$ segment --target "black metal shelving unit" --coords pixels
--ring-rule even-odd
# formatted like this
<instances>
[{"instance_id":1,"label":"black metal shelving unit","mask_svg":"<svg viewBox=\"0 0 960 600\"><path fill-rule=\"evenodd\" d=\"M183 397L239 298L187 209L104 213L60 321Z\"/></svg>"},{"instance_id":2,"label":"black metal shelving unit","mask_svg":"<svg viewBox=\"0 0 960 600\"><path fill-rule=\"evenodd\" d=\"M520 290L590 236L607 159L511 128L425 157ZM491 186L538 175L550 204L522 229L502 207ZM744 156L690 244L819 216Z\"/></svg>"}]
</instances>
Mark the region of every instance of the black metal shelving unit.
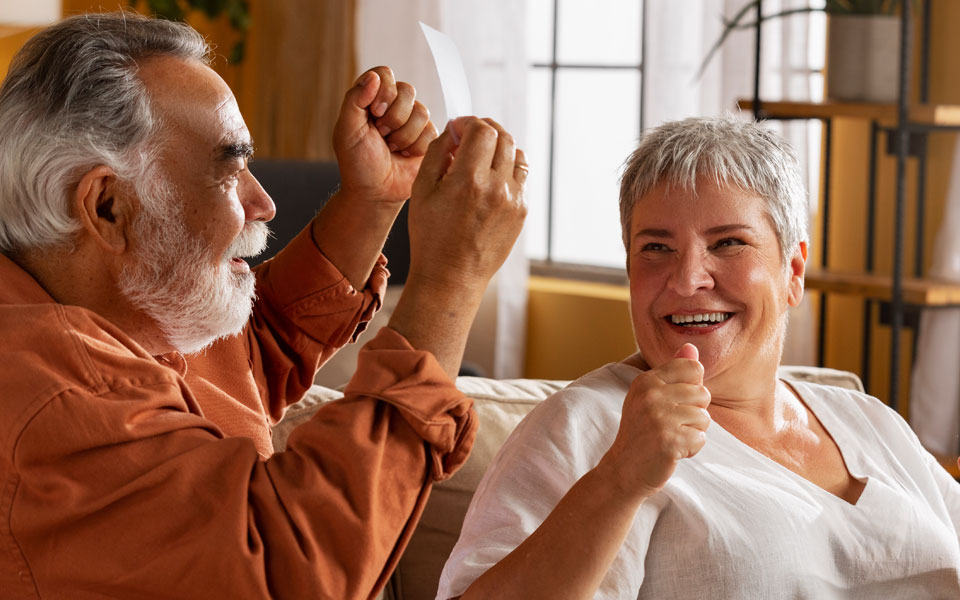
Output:
<instances>
[{"instance_id":1,"label":"black metal shelving unit","mask_svg":"<svg viewBox=\"0 0 960 600\"><path fill-rule=\"evenodd\" d=\"M899 93L893 125L883 125L875 115L870 117L871 128L864 273L871 274L875 271L876 239L876 196L877 156L880 134L885 133L888 139L888 152L896 155L896 190L894 206L893 266L889 300L864 294L864 310L861 373L865 386L869 386L872 342L871 333L875 310L879 307L879 315L889 321L891 332L888 402L896 411L900 392L901 333L907 324L904 318L918 313L919 309L957 307L958 303L940 303L935 306L924 302L912 302L905 299L904 283L906 278L904 260L905 239L904 224L907 189L907 161L912 156L917 162L917 190L915 243L912 278L923 278L927 143L929 133L960 130L960 122L948 124L911 120L909 93L912 77L913 19L914 3L910 0L904 0L901 15L901 39L899 71ZM760 97L761 25L756 26L754 86L751 108L756 119L789 120L819 118L824 124L824 169L823 173L821 241L821 270L828 272L829 253L831 152L834 116L825 110L823 116L812 117L799 111L792 113L790 109L769 111ZM926 105L929 99L929 72L931 0L922 0L921 47L919 104ZM829 293L841 293L820 288L821 303L818 327L818 365L824 366L826 329L825 324ZM762 23L762 1L757 1L757 22Z\"/></svg>"}]
</instances>

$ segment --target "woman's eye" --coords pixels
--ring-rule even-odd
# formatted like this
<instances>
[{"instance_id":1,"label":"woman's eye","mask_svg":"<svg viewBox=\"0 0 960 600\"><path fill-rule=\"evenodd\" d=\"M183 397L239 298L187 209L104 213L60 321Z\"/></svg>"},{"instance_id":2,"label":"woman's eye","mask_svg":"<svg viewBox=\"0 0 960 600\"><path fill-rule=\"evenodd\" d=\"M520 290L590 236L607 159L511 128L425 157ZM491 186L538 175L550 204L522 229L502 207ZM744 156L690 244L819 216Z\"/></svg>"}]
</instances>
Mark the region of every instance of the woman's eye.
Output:
<instances>
[{"instance_id":1,"label":"woman's eye","mask_svg":"<svg viewBox=\"0 0 960 600\"><path fill-rule=\"evenodd\" d=\"M744 241L737 238L725 238L720 240L714 244L714 248L718 249L723 248L746 245Z\"/></svg>"},{"instance_id":2,"label":"woman's eye","mask_svg":"<svg viewBox=\"0 0 960 600\"><path fill-rule=\"evenodd\" d=\"M667 246L661 243L647 243L642 246L641 251L646 252L650 251L655 252L660 252L670 250Z\"/></svg>"}]
</instances>

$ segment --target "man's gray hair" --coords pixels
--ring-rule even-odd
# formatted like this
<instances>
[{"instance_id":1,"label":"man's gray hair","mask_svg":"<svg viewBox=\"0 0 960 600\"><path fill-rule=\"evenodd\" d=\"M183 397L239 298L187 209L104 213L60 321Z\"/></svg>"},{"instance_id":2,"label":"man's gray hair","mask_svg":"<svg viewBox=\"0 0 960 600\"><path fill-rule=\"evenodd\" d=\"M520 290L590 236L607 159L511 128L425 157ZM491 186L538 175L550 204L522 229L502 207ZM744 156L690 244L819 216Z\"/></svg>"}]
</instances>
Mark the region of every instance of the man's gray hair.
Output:
<instances>
[{"instance_id":1,"label":"man's gray hair","mask_svg":"<svg viewBox=\"0 0 960 600\"><path fill-rule=\"evenodd\" d=\"M801 241L807 241L808 204L798 162L791 146L781 137L760 123L725 116L708 118L692 118L663 124L646 133L635 150L628 159L621 179L620 208L623 242L629 257L632 214L638 201L660 183L695 192L697 179L701 177L712 179L720 186L732 186L757 195L765 200L765 208L778 238L782 257L787 260Z\"/></svg>"},{"instance_id":2,"label":"man's gray hair","mask_svg":"<svg viewBox=\"0 0 960 600\"><path fill-rule=\"evenodd\" d=\"M154 56L170 56L210 64L210 49L201 35L187 25L142 16L128 12L73 16L43 30L28 41L13 60L0 91L0 252L13 253L23 250L69 244L81 224L71 212L70 197L83 174L100 164L112 168L121 181L129 182L139 189L151 172L157 144L158 120L151 110L148 94L138 74L138 61Z\"/></svg>"}]
</instances>

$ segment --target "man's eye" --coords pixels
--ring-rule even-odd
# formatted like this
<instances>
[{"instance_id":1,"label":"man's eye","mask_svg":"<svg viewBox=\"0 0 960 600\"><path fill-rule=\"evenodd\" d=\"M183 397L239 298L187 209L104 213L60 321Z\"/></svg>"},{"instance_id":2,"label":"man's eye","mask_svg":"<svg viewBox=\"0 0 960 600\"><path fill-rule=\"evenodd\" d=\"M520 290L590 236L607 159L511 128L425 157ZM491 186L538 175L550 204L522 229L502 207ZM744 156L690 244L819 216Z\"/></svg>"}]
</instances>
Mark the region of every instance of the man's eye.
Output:
<instances>
[{"instance_id":1,"label":"man's eye","mask_svg":"<svg viewBox=\"0 0 960 600\"><path fill-rule=\"evenodd\" d=\"M222 185L229 188L233 188L237 186L239 182L239 177L242 170L237 172L229 175L222 180Z\"/></svg>"}]
</instances>

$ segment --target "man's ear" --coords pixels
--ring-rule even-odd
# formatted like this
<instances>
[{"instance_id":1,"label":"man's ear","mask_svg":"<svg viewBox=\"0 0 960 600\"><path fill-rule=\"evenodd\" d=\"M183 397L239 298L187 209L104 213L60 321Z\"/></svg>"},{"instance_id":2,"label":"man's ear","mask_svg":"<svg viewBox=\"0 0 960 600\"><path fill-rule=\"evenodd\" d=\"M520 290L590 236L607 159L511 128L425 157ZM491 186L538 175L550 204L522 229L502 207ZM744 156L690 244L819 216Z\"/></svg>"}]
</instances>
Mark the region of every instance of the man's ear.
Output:
<instances>
[{"instance_id":1,"label":"man's ear","mask_svg":"<svg viewBox=\"0 0 960 600\"><path fill-rule=\"evenodd\" d=\"M805 266L808 254L807 241L801 241L790 258L789 267L788 298L788 302L790 306L798 306L802 300L804 289Z\"/></svg>"},{"instance_id":2,"label":"man's ear","mask_svg":"<svg viewBox=\"0 0 960 600\"><path fill-rule=\"evenodd\" d=\"M74 204L84 229L94 242L108 252L120 254L126 250L128 242L127 233L132 214L129 193L123 193L126 186L121 185L115 173L110 167L102 165L94 168L84 174L78 183L74 196Z\"/></svg>"}]
</instances>

